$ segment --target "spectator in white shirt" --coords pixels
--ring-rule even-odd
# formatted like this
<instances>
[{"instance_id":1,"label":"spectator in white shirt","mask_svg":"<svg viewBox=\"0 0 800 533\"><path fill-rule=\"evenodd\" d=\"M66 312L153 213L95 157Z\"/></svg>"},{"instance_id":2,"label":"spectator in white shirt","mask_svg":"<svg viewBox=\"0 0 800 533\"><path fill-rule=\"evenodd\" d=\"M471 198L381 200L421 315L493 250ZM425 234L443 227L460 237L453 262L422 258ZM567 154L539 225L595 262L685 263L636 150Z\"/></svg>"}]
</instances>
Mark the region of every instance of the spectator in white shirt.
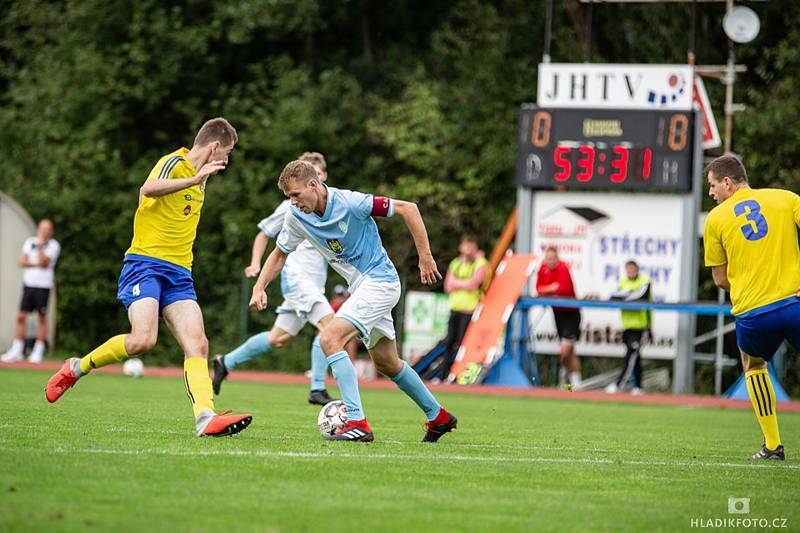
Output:
<instances>
[{"instance_id":1,"label":"spectator in white shirt","mask_svg":"<svg viewBox=\"0 0 800 533\"><path fill-rule=\"evenodd\" d=\"M35 344L27 360L32 363L41 363L44 356L47 333L47 309L50 291L54 284L54 270L60 251L60 245L53 237L54 229L52 221L43 218L38 225L36 235L27 239L23 245L19 264L24 267L22 296L17 318L15 338L10 349L0 358L1 362L18 362L23 360L25 324L29 314L35 310L38 314L38 330Z\"/></svg>"}]
</instances>

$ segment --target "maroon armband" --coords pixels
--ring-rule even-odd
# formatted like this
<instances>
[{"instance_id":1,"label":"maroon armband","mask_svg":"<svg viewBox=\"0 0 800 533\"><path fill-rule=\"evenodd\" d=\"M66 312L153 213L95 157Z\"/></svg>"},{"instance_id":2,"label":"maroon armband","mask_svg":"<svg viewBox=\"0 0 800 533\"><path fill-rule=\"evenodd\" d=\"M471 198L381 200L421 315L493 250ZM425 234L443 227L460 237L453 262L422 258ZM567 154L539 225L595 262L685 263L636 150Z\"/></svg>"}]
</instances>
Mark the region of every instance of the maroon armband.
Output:
<instances>
[{"instance_id":1,"label":"maroon armband","mask_svg":"<svg viewBox=\"0 0 800 533\"><path fill-rule=\"evenodd\" d=\"M371 214L371 216L384 217L388 216L390 208L390 200L388 197L384 197L375 196L373 199L373 204Z\"/></svg>"}]
</instances>

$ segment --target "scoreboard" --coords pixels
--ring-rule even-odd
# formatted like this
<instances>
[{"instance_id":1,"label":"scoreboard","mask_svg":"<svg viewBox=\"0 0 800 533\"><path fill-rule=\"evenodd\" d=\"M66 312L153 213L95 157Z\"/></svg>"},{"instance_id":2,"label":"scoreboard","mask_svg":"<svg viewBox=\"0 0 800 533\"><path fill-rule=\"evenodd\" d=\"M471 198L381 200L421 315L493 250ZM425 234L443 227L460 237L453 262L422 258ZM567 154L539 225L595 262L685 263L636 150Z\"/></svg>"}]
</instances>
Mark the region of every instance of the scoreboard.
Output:
<instances>
[{"instance_id":1,"label":"scoreboard","mask_svg":"<svg viewBox=\"0 0 800 533\"><path fill-rule=\"evenodd\" d=\"M688 111L587 109L573 108L543 108L530 104L523 104L519 111L516 174L517 185L525 188L545 190L620 190L648 192L689 192L692 188L695 122L694 112Z\"/></svg>"}]
</instances>

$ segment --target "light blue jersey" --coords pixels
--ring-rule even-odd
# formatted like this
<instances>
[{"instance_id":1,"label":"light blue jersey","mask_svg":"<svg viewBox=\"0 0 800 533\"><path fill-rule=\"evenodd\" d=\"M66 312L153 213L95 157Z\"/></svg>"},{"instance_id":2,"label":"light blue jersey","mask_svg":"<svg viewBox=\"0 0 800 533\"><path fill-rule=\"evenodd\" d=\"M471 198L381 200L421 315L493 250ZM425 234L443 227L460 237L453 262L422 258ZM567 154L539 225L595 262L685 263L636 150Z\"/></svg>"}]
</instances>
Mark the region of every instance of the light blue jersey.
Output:
<instances>
[{"instance_id":1,"label":"light blue jersey","mask_svg":"<svg viewBox=\"0 0 800 533\"><path fill-rule=\"evenodd\" d=\"M315 212L306 214L294 206L287 212L282 229L277 238L277 246L285 253L292 253L305 239L317 249L333 268L346 279L352 294L364 278L382 282L395 282L400 280L395 268L384 248L373 216L393 216L394 206L390 199L326 186L328 195L324 213L321 217Z\"/></svg>"},{"instance_id":2,"label":"light blue jersey","mask_svg":"<svg viewBox=\"0 0 800 533\"><path fill-rule=\"evenodd\" d=\"M319 293L324 300L325 287L327 278L328 266L325 258L311 245L307 242L302 242L288 258L281 273L281 290L285 296L291 292L298 292L314 293L315 298L307 298L310 306L319 299L315 293ZM268 238L275 239L282 229L287 213L290 209L290 201L285 199L270 216L260 221L258 227ZM310 282L314 287L306 287Z\"/></svg>"}]
</instances>

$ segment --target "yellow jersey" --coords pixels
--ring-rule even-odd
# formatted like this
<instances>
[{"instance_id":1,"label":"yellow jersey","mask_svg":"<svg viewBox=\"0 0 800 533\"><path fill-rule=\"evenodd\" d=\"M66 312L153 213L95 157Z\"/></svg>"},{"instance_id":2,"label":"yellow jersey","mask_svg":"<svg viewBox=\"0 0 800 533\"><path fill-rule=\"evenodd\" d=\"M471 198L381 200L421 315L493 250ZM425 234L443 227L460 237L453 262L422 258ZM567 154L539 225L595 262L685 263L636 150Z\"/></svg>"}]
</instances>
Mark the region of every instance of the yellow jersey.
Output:
<instances>
[{"instance_id":1,"label":"yellow jersey","mask_svg":"<svg viewBox=\"0 0 800 533\"><path fill-rule=\"evenodd\" d=\"M704 231L705 266L720 266L726 264L734 315L739 315L795 295L800 285L800 252L797 229L800 224L800 197L791 191L775 189L738 189L733 195L711 210L706 220Z\"/></svg>"},{"instance_id":2,"label":"yellow jersey","mask_svg":"<svg viewBox=\"0 0 800 533\"><path fill-rule=\"evenodd\" d=\"M488 262L482 255L471 262L464 262L458 257L452 260L447 270L452 273L455 278L461 281L466 281L470 280L478 269L485 266L487 271L482 285L470 291L460 289L451 292L448 296L448 303L451 311L460 312L473 312L477 306L483 294L488 286L488 282L491 276L488 270Z\"/></svg>"},{"instance_id":3,"label":"yellow jersey","mask_svg":"<svg viewBox=\"0 0 800 533\"><path fill-rule=\"evenodd\" d=\"M158 198L142 197L135 214L132 244L125 254L136 254L164 260L191 270L193 255L193 246L204 200L205 182ZM182 148L160 158L146 180L188 178L194 176L199 171L186 159L189 149Z\"/></svg>"}]
</instances>

